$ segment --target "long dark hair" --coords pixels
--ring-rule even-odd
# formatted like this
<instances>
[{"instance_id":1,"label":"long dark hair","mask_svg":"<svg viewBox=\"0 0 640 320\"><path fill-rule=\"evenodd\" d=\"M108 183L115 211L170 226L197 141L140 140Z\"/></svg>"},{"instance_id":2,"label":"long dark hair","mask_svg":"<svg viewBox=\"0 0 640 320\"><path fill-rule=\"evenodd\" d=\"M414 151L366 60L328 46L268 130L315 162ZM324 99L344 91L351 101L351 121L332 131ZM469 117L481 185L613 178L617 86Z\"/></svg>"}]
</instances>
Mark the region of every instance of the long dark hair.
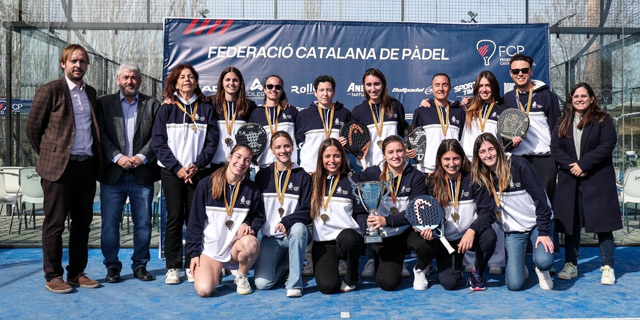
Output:
<instances>
[{"instance_id":1,"label":"long dark hair","mask_svg":"<svg viewBox=\"0 0 640 320\"><path fill-rule=\"evenodd\" d=\"M381 82L383 87L381 91L382 99L381 106L385 108L385 113L388 117L392 117L395 112L395 108L391 97L388 92L388 88L386 79L383 73L379 70L375 68L370 68L365 71L362 78L363 85L364 87L365 78L370 75L379 78ZM364 94L367 101L371 98L365 88L364 90Z\"/></svg>"},{"instance_id":2,"label":"long dark hair","mask_svg":"<svg viewBox=\"0 0 640 320\"><path fill-rule=\"evenodd\" d=\"M224 69L221 73L218 80L217 85L217 92L213 97L214 107L218 113L223 113L223 107L226 103L224 87L224 78L227 74L232 72L238 76L239 80L239 88L237 94L236 105L237 109L237 116L241 117L248 113L250 105L249 99L247 99L246 94L245 83L241 72L236 68L231 66Z\"/></svg>"},{"instance_id":3,"label":"long dark hair","mask_svg":"<svg viewBox=\"0 0 640 320\"><path fill-rule=\"evenodd\" d=\"M195 79L195 85L194 93L200 101L208 102L208 98L204 96L199 86L199 75L192 65L186 63L177 65L168 75L165 80L165 87L163 91L163 99L175 100L173 95L177 90L176 85L178 80L181 73L185 69L189 69L192 73Z\"/></svg>"},{"instance_id":4,"label":"long dark hair","mask_svg":"<svg viewBox=\"0 0 640 320\"><path fill-rule=\"evenodd\" d=\"M324 197L323 191L323 187L326 182L328 173L323 164L323 154L327 148L332 146L338 149L342 158L340 166L340 173L343 175L347 175L350 170L346 155L344 149L338 140L334 138L328 138L323 141L319 148L316 169L312 177L312 184L313 186L311 202L311 218L314 219L319 215Z\"/></svg>"},{"instance_id":5,"label":"long dark hair","mask_svg":"<svg viewBox=\"0 0 640 320\"><path fill-rule=\"evenodd\" d=\"M474 119L480 118L482 109L484 103L479 94L480 85L480 81L484 78L489 81L492 94L492 100L498 104L503 103L500 93L500 87L496 77L491 71L485 70L480 72L476 78L473 88L473 96L470 104L466 111L466 125L470 128Z\"/></svg>"},{"instance_id":6,"label":"long dark hair","mask_svg":"<svg viewBox=\"0 0 640 320\"><path fill-rule=\"evenodd\" d=\"M495 136L490 133L486 132L479 135L476 139L474 143L472 164L471 165L472 179L475 184L482 185L490 191L495 193L495 188L493 184L491 169L485 165L480 159L478 155L480 147L485 141L490 143L495 149L497 154L496 171L498 178L498 184L499 192L507 189L511 180L511 172L510 163L507 159L504 149Z\"/></svg>"},{"instance_id":7,"label":"long dark hair","mask_svg":"<svg viewBox=\"0 0 640 320\"><path fill-rule=\"evenodd\" d=\"M434 197L444 208L452 201L448 191L449 187L447 174L443 168L441 159L446 152L452 151L461 157L461 165L460 170L461 174L468 173L470 169L469 162L461 145L456 139L444 139L441 143L437 150L435 169L427 178L427 184L433 184L434 192Z\"/></svg>"},{"instance_id":8,"label":"long dark hair","mask_svg":"<svg viewBox=\"0 0 640 320\"><path fill-rule=\"evenodd\" d=\"M584 82L582 82L573 86L568 94L563 114L560 120L560 124L558 132L559 137L569 137L569 133L572 129L575 113L576 112L572 104L573 96L578 88L584 88L587 90L589 97L592 101L587 109L583 114L582 120L578 124L577 128L582 129L594 119L598 119L599 123L603 121L606 114L599 105L597 99L596 100L594 91L590 85Z\"/></svg>"},{"instance_id":9,"label":"long dark hair","mask_svg":"<svg viewBox=\"0 0 640 320\"><path fill-rule=\"evenodd\" d=\"M224 165L215 171L212 175L212 199L219 199L223 194L223 189L225 188L226 178L226 171L229 165L229 160ZM248 145L244 144L236 144L232 149L229 155L232 156L235 152L241 148L246 148L253 157L252 149Z\"/></svg>"},{"instance_id":10,"label":"long dark hair","mask_svg":"<svg viewBox=\"0 0 640 320\"><path fill-rule=\"evenodd\" d=\"M266 84L267 80L271 78L275 78L279 79L282 86L282 93L279 99L278 103L283 102L281 101L287 100L286 92L285 90L284 83L283 79L280 76L273 74L271 75L270 75L265 78L263 83L265 83L264 88L266 88ZM266 96L265 94L264 100L266 103Z\"/></svg>"}]
</instances>

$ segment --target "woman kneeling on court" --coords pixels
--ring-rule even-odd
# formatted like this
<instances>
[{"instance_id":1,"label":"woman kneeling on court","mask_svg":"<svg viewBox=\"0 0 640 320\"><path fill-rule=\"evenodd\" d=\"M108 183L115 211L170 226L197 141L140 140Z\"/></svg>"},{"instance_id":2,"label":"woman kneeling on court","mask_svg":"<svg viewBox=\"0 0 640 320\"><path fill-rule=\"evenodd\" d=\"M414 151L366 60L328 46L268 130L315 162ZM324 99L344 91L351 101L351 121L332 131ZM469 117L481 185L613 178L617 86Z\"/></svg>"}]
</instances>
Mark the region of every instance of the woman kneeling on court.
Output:
<instances>
[{"instance_id":1,"label":"woman kneeling on court","mask_svg":"<svg viewBox=\"0 0 640 320\"><path fill-rule=\"evenodd\" d=\"M338 288L344 292L355 291L358 278L359 256L364 247L362 234L365 228L367 215L361 204L357 204L348 178L349 168L345 152L339 141L333 137L323 141L320 146L317 161L317 168L312 177L311 217L313 221L313 240L312 257L317 287L321 292L326 294L335 292ZM340 259L347 260L347 270L341 284L339 281L338 264Z\"/></svg>"},{"instance_id":2,"label":"woman kneeling on court","mask_svg":"<svg viewBox=\"0 0 640 320\"><path fill-rule=\"evenodd\" d=\"M375 255L376 282L383 290L392 291L400 284L405 253L407 248L416 252L418 256L417 262L413 270L414 274L413 290L427 290L427 282L425 272L426 267L431 261L426 257L427 243L420 235L411 228L405 214L409 200L420 195L426 194L426 187L424 183L425 175L406 161L406 147L401 137L392 135L383 140L382 147L384 160L380 165L367 168L361 175L361 181L389 181L389 195L381 202L376 215L368 216L367 223L375 229L379 229L383 239L382 243L372 244Z\"/></svg>"},{"instance_id":3,"label":"woman kneeling on court","mask_svg":"<svg viewBox=\"0 0 640 320\"><path fill-rule=\"evenodd\" d=\"M264 205L258 186L244 175L251 164L252 152L248 146L240 144L233 147L225 165L214 172L210 178L201 180L196 189L190 214L186 237L187 253L191 258L191 268L195 281L194 286L197 293L202 297L210 296L219 283L221 271L225 268L238 270L235 280L238 294L248 294L252 292L248 279L249 270L256 260L260 250L258 240L255 236L264 223Z\"/></svg>"},{"instance_id":4,"label":"woman kneeling on court","mask_svg":"<svg viewBox=\"0 0 640 320\"><path fill-rule=\"evenodd\" d=\"M528 270L525 264L525 257L527 241L531 241L533 248L533 259L540 288L544 290L549 290L553 288L553 283L548 270L552 267L554 246L550 236L553 232L552 213L547 197L538 174L529 162L518 156L506 154L495 136L489 133L483 133L475 140L474 149L473 166L472 170L475 181L484 185L493 196L496 206L496 219L505 232L505 246L507 253L507 260L505 274L505 281L508 289L515 291L522 289L528 274Z\"/></svg>"},{"instance_id":5,"label":"woman kneeling on court","mask_svg":"<svg viewBox=\"0 0 640 320\"><path fill-rule=\"evenodd\" d=\"M269 290L288 274L288 278L286 282L286 297L302 297L302 265L308 238L307 224L311 222L310 215L311 179L307 172L292 162L292 154L294 147L293 138L286 131L276 131L270 139L270 147L276 161L267 167L260 170L256 176L256 182L259 186L264 198L266 220L262 229L261 252L255 267L255 283L258 290Z\"/></svg>"},{"instance_id":6,"label":"woman kneeling on court","mask_svg":"<svg viewBox=\"0 0 640 320\"><path fill-rule=\"evenodd\" d=\"M446 290L454 290L460 285L462 278L462 263L464 255L469 249L476 253L474 267L469 277L470 291L481 291L486 290L483 276L488 262L494 251L496 243L496 234L491 225L494 221L493 204L487 190L482 185L473 183L468 160L460 143L454 139L447 139L442 141L437 150L435 170L428 176L427 183L428 193L434 197L443 207L445 216L444 227L444 236L455 250L451 255L440 241L434 238L432 230L427 228L421 234L424 239L429 240L428 261L436 258L439 281Z\"/></svg>"}]
</instances>

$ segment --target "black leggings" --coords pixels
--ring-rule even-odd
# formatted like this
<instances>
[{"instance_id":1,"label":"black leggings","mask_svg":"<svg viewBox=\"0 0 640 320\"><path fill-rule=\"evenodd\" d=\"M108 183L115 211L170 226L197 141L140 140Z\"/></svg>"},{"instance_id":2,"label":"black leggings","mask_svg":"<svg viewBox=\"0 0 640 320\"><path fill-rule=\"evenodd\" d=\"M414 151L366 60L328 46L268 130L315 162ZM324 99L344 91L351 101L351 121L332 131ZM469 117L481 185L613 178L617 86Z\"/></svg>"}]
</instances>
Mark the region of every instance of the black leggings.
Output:
<instances>
[{"instance_id":1,"label":"black leggings","mask_svg":"<svg viewBox=\"0 0 640 320\"><path fill-rule=\"evenodd\" d=\"M356 284L358 280L359 257L364 247L363 236L353 229L345 229L340 232L335 241L313 241L312 256L317 287L322 293L327 294L335 292L340 286L339 279L338 266L339 260L347 260L347 270L343 281L348 285L352 286Z\"/></svg>"},{"instance_id":2,"label":"black leggings","mask_svg":"<svg viewBox=\"0 0 640 320\"><path fill-rule=\"evenodd\" d=\"M454 290L460 285L462 278L462 264L464 253L457 253L457 246L461 239L449 242L455 250L453 254L449 254L444 246L438 238L430 241L426 241L428 245L427 252L427 261L431 261L434 257L437 261L438 279L445 290ZM497 237L495 231L490 227L479 233L481 234L476 233L473 245L471 250L476 253L475 268L478 274L482 275L486 268L489 260L493 254L495 249Z\"/></svg>"},{"instance_id":3,"label":"black leggings","mask_svg":"<svg viewBox=\"0 0 640 320\"><path fill-rule=\"evenodd\" d=\"M417 262L415 268L423 271L431 261L427 256L429 250L427 241L411 228L398 235L386 238L384 238L382 243L373 244L373 250L375 254L376 280L376 284L382 289L386 291L392 291L400 284L402 277L402 269L407 248L416 252L417 256Z\"/></svg>"}]
</instances>

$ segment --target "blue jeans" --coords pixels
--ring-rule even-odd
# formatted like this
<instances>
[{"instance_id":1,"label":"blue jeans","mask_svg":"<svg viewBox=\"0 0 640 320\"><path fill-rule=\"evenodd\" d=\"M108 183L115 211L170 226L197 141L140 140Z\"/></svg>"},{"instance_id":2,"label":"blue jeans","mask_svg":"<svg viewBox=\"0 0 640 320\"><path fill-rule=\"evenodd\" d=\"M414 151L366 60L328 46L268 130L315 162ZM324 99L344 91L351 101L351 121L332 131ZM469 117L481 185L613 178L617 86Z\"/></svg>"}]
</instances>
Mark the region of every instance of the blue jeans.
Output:
<instances>
[{"instance_id":1,"label":"blue jeans","mask_svg":"<svg viewBox=\"0 0 640 320\"><path fill-rule=\"evenodd\" d=\"M101 234L101 248L104 258L103 264L108 268L122 269L122 263L117 259L120 246L120 237L119 232L125 203L128 195L129 199L131 216L134 224L134 250L132 258L132 268L134 272L141 267L145 267L150 258L149 251L152 227L151 223L153 192L154 188L153 184L139 184L133 174L123 173L115 185L100 184L100 194L102 221Z\"/></svg>"},{"instance_id":2,"label":"blue jeans","mask_svg":"<svg viewBox=\"0 0 640 320\"><path fill-rule=\"evenodd\" d=\"M538 237L538 228L536 227L528 232L505 232L505 245L507 257L505 272L505 281L508 289L512 291L517 291L522 289L526 280L525 277L525 258L527 243L528 239L531 242L533 249L533 260L536 267L542 271L547 271L552 267L553 261L553 252L546 252L544 246L540 243L536 249L535 244ZM553 235L553 227L550 234Z\"/></svg>"},{"instance_id":3,"label":"blue jeans","mask_svg":"<svg viewBox=\"0 0 640 320\"><path fill-rule=\"evenodd\" d=\"M307 226L301 223L295 223L291 228L288 238L284 237L280 238L274 237L263 236L260 247L261 249L260 255L255 264L255 285L258 290L266 290L270 289L288 273L288 279L285 285L287 289L303 289L302 276L302 266L308 239L308 235Z\"/></svg>"}]
</instances>

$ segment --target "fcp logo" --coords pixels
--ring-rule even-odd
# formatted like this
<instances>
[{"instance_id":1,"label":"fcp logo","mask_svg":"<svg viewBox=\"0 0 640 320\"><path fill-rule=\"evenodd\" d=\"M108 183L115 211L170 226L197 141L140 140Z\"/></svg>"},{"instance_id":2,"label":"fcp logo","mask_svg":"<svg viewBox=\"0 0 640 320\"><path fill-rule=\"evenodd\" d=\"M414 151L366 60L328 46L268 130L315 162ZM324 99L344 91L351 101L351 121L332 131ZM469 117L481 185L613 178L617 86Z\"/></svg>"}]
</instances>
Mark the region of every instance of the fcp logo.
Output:
<instances>
[{"instance_id":1,"label":"fcp logo","mask_svg":"<svg viewBox=\"0 0 640 320\"><path fill-rule=\"evenodd\" d=\"M485 67L490 65L490 60L494 54L496 50L496 45L494 41L486 39L484 39L477 42L476 47L479 54L483 59L484 63Z\"/></svg>"}]
</instances>

